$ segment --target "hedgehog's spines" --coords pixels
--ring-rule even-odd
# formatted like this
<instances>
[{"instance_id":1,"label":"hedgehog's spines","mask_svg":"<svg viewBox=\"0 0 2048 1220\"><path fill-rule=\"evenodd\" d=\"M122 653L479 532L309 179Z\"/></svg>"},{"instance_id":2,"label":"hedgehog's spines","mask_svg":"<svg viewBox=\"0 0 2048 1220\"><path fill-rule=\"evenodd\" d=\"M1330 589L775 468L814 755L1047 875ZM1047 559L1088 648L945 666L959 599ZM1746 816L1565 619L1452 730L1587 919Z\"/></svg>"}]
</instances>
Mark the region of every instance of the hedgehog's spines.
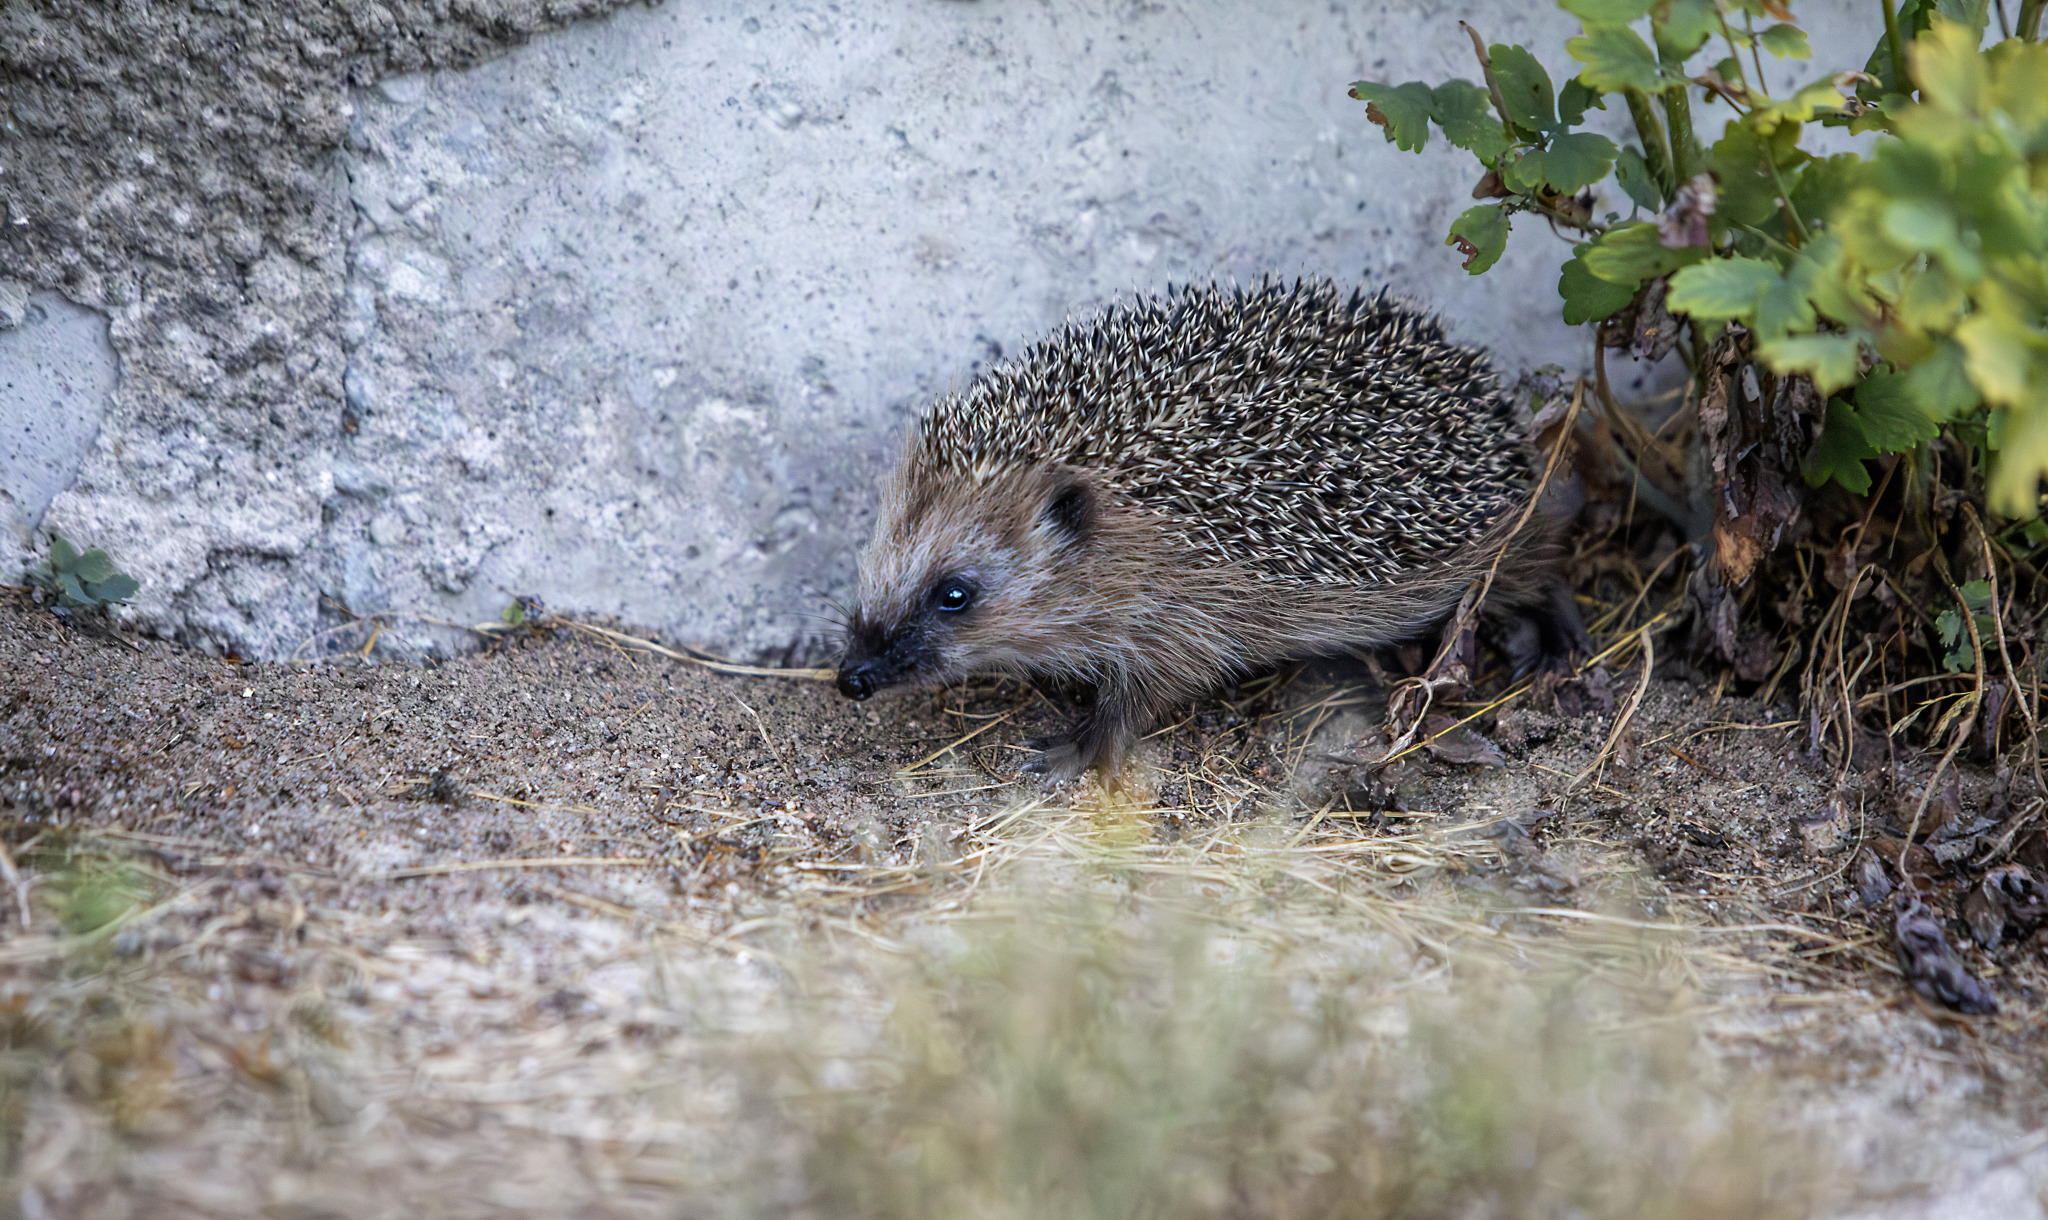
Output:
<instances>
[{"instance_id":1,"label":"hedgehog's spines","mask_svg":"<svg viewBox=\"0 0 2048 1220\"><path fill-rule=\"evenodd\" d=\"M1399 302L1386 291L1342 293L1329 281L1266 281L1244 288L1177 286L1158 297L1114 304L1093 320L1070 323L933 406L918 443L930 464L981 484L1023 464L1047 460L1099 470L1112 491L1160 514L1171 533L1217 561L1243 560L1273 578L1317 584L1378 583L1468 543L1524 488L1528 463L1493 375L1480 352L1448 342L1438 320Z\"/></svg>"}]
</instances>

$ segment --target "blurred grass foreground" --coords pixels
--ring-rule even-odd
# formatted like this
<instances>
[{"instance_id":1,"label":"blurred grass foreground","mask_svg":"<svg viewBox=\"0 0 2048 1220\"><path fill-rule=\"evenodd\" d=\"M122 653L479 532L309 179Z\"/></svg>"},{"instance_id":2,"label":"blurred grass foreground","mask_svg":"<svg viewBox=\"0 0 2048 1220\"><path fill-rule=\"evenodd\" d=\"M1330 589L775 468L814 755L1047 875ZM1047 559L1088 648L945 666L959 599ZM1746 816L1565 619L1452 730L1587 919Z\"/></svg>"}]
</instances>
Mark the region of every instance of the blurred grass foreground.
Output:
<instances>
[{"instance_id":1,"label":"blurred grass foreground","mask_svg":"<svg viewBox=\"0 0 2048 1220\"><path fill-rule=\"evenodd\" d=\"M1338 902L1310 887L1262 884L1236 902L1217 902L1220 885L1169 870L1140 879L1024 877L860 979L813 969L781 1032L753 1043L754 1086L794 1163L767 1177L804 1183L804 1197L770 1211L844 1217L1452 1217L1562 1220L1806 1216L1829 1194L1827 1169L1810 1158L1807 1139L1771 1125L1755 1076L1717 1060L1692 1019L1689 956L1624 921L1529 940L1488 927L1480 910L1364 896Z\"/></svg>"}]
</instances>

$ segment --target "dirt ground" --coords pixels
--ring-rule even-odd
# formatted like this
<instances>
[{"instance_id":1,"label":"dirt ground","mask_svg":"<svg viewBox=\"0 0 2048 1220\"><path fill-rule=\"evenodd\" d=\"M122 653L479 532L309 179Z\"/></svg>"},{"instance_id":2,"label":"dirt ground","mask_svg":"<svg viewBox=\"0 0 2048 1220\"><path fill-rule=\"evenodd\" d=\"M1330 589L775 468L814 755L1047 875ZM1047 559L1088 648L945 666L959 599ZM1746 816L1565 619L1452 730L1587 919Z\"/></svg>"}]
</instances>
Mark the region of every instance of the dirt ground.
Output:
<instances>
[{"instance_id":1,"label":"dirt ground","mask_svg":"<svg viewBox=\"0 0 2048 1220\"><path fill-rule=\"evenodd\" d=\"M1900 799L1928 764L1904 759L1840 779L1807 760L1793 715L1660 670L1604 766L1612 715L1563 716L1519 700L1482 713L1458 736L1371 781L1354 768L1384 703L1356 674L1282 674L1205 705L1151 739L1121 788L1051 791L1012 779L1022 740L1059 724L1057 702L1008 683L852 705L817 680L719 674L554 622L435 665L339 654L300 665L235 663L54 615L15 591L0 594L0 1030L9 1207L22 1216L833 1215L817 1162L736 1065L769 1029L794 1057L827 1034L792 1024L790 1003L927 951L973 921L1116 877L1129 895L1172 870L1242 938L1383 949L1381 991L1462 985L1443 965L1469 946L1512 963L1618 961L1605 935L1652 947L1662 1023L1692 1030L1716 1099L1740 1093L1816 1149L1801 1214L1907 1217L2048 1215L2042 944L2032 937L1984 950L1960 907L1933 912L1966 968L1999 999L1998 1015L1961 1017L1906 988L1891 945ZM1996 827L2009 780L1967 766L1908 870L1942 868ZM1375 932L1335 935L1287 919L1338 894ZM1634 691L1641 668L1621 668L1614 689Z\"/></svg>"}]
</instances>

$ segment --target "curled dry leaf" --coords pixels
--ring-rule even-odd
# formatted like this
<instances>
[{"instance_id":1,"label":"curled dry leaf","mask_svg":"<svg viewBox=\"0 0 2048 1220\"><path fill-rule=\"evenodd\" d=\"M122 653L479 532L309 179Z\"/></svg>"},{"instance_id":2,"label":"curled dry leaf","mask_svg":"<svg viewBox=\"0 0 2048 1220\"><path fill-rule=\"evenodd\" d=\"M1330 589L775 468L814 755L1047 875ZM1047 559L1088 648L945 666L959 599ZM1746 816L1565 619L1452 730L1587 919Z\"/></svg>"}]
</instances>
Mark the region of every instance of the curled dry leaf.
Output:
<instances>
[{"instance_id":1,"label":"curled dry leaf","mask_svg":"<svg viewBox=\"0 0 2048 1220\"><path fill-rule=\"evenodd\" d=\"M1895 945L1902 971L1915 991L1956 1011L1973 1015L1987 1015L1997 1012L1997 1002L1987 986L1970 975L1947 941L1941 924L1926 905L1902 890L1895 898Z\"/></svg>"},{"instance_id":2,"label":"curled dry leaf","mask_svg":"<svg viewBox=\"0 0 2048 1220\"><path fill-rule=\"evenodd\" d=\"M1866 847L1858 856L1852 874L1853 882L1858 899L1867 907L1876 909L1886 902L1892 895L1894 888L1891 878L1884 864L1875 852Z\"/></svg>"},{"instance_id":3,"label":"curled dry leaf","mask_svg":"<svg viewBox=\"0 0 2048 1220\"><path fill-rule=\"evenodd\" d=\"M1992 870L1966 896L1963 903L1963 915L1974 939L1986 949L1995 948L2005 940L2020 940L2048 919L2048 903L2039 884L2023 865L2009 864Z\"/></svg>"},{"instance_id":4,"label":"curled dry leaf","mask_svg":"<svg viewBox=\"0 0 2048 1220\"><path fill-rule=\"evenodd\" d=\"M1430 715L1425 722L1425 744L1430 753L1439 760L1464 765L1505 766L1506 759L1497 745L1465 725L1458 725L1447 716Z\"/></svg>"}]
</instances>

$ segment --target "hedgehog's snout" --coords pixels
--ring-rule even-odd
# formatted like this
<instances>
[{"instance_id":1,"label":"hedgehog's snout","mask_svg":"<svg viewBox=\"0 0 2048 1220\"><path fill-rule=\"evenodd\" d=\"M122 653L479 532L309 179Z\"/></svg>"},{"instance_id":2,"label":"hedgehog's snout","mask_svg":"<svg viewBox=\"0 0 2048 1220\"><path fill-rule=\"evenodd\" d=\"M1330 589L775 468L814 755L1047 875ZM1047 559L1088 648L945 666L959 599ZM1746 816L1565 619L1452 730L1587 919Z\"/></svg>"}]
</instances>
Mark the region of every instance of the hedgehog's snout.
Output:
<instances>
[{"instance_id":1,"label":"hedgehog's snout","mask_svg":"<svg viewBox=\"0 0 2048 1220\"><path fill-rule=\"evenodd\" d=\"M858 701L866 699L883 689L903 682L921 673L927 661L925 634L916 622L891 628L858 619L849 631L847 647L836 676L836 686L844 696Z\"/></svg>"},{"instance_id":2,"label":"hedgehog's snout","mask_svg":"<svg viewBox=\"0 0 2048 1220\"><path fill-rule=\"evenodd\" d=\"M873 694L879 685L872 673L873 662L841 669L837 676L836 685L841 694L856 701L865 700Z\"/></svg>"}]
</instances>

